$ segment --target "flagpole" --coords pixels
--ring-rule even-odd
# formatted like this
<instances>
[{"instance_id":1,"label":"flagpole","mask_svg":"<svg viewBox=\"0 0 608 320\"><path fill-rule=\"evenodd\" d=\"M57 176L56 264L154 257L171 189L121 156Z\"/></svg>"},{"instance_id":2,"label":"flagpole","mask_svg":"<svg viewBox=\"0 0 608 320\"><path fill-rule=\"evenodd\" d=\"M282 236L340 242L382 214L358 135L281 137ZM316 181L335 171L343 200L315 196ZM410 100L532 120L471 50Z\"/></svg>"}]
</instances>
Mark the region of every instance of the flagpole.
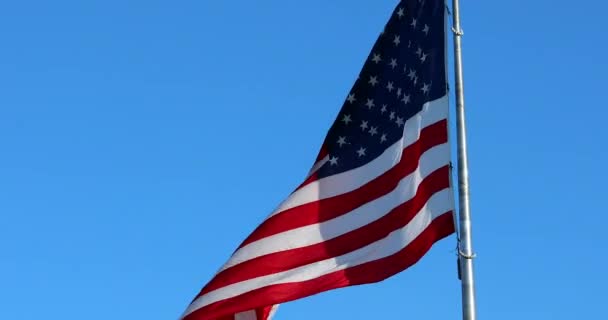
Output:
<instances>
[{"instance_id":1,"label":"flagpole","mask_svg":"<svg viewBox=\"0 0 608 320\"><path fill-rule=\"evenodd\" d=\"M476 320L476 308L473 261L475 255L472 248L471 221L469 199L469 188L468 163L466 133L464 99L464 94L461 40L463 33L460 24L460 19L459 0L453 0L452 7L453 14L454 52L456 94L457 124L457 143L459 195L459 227L460 231L459 238L458 253L461 273L462 303L463 320Z\"/></svg>"}]
</instances>

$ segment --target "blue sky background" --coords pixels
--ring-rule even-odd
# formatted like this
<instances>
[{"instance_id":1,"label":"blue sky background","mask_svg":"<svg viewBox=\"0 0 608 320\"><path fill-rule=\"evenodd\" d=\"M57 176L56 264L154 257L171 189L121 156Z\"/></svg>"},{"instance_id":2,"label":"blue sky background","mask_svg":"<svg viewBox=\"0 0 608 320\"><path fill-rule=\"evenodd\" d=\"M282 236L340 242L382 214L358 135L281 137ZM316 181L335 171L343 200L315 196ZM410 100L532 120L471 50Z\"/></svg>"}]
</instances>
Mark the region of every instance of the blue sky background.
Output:
<instances>
[{"instance_id":1,"label":"blue sky background","mask_svg":"<svg viewBox=\"0 0 608 320\"><path fill-rule=\"evenodd\" d=\"M305 176L327 131L396 1L327 0L295 1L20 1L0 3L0 319L176 319L192 298L242 240ZM469 128L473 220L480 319L602 319L608 294L606 219L606 142L607 38L603 29L608 5L600 1L462 1L467 112ZM276 319L460 319L460 291L455 269L454 236L438 244L418 265L382 283L338 290L283 305Z\"/></svg>"}]
</instances>

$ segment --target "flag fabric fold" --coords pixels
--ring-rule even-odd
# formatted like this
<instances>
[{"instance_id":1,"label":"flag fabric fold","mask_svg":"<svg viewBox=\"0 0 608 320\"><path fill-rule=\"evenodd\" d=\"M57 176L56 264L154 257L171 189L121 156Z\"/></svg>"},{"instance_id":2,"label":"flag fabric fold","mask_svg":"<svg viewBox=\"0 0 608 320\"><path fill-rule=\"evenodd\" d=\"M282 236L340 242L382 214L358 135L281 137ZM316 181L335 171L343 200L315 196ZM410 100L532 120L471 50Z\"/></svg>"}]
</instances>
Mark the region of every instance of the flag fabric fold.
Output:
<instances>
[{"instance_id":1,"label":"flag fabric fold","mask_svg":"<svg viewBox=\"0 0 608 320\"><path fill-rule=\"evenodd\" d=\"M278 304L337 288L381 281L407 268L418 261L436 242L454 232L453 213L454 202L450 179L450 147L448 139L448 98L446 76L445 29L445 5L441 0L404 0L398 4L374 46L362 70L325 139L318 157L305 181L247 237L226 263L194 299L181 318L185 320L267 320L272 318Z\"/></svg>"}]
</instances>

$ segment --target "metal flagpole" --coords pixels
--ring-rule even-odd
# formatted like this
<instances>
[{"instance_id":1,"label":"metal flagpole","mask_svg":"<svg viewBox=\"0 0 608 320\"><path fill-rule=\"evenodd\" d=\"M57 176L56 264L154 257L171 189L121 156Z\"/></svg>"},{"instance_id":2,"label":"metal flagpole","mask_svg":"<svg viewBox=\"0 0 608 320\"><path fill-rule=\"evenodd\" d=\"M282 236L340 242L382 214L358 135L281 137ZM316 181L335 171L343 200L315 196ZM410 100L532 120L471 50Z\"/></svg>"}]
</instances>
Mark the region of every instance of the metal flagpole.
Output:
<instances>
[{"instance_id":1,"label":"metal flagpole","mask_svg":"<svg viewBox=\"0 0 608 320\"><path fill-rule=\"evenodd\" d=\"M475 256L472 248L471 221L469 201L469 188L468 165L465 118L462 62L461 39L463 34L460 23L459 0L453 0L452 7L453 18L454 48L455 74L457 118L457 141L459 200L459 228L460 230L458 251L461 275L462 298L463 320L476 320L476 308L474 279L473 260Z\"/></svg>"}]
</instances>

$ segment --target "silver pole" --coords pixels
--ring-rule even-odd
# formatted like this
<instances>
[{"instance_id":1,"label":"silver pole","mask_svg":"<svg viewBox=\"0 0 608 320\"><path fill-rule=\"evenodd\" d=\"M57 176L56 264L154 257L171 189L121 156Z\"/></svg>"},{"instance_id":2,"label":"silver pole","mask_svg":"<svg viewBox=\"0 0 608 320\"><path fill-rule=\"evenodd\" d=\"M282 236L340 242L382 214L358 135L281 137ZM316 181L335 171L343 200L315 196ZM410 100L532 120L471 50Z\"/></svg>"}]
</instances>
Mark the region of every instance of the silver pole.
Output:
<instances>
[{"instance_id":1,"label":"silver pole","mask_svg":"<svg viewBox=\"0 0 608 320\"><path fill-rule=\"evenodd\" d=\"M466 134L464 99L464 93L462 61L461 38L463 34L461 29L460 22L459 0L453 0L452 10L453 14L454 52L457 119L457 142L459 197L459 225L460 229L459 250L459 259L461 275L463 320L476 320L476 310L474 276L473 259L475 256L472 248L471 221L469 199L469 188L468 165Z\"/></svg>"}]
</instances>

